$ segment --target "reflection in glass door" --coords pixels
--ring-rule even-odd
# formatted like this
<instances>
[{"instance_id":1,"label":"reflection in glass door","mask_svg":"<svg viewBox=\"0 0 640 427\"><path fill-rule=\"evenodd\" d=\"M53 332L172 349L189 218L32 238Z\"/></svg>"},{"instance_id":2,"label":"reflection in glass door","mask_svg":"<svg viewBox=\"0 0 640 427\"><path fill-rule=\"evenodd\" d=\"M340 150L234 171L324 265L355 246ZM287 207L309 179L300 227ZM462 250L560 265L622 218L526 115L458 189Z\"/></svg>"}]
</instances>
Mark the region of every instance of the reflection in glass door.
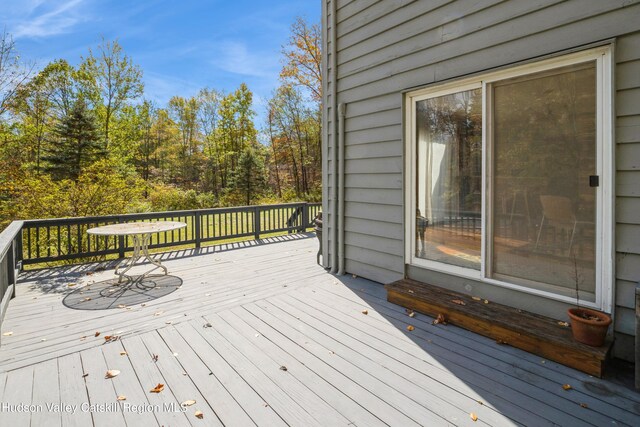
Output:
<instances>
[{"instance_id":1,"label":"reflection in glass door","mask_svg":"<svg viewBox=\"0 0 640 427\"><path fill-rule=\"evenodd\" d=\"M502 81L491 84L489 94L492 107L492 127L491 131L493 180L492 185L491 262L489 275L494 278L574 298L576 285L580 288L580 300L595 301L596 287L596 193L597 187L596 65L594 61Z\"/></svg>"}]
</instances>

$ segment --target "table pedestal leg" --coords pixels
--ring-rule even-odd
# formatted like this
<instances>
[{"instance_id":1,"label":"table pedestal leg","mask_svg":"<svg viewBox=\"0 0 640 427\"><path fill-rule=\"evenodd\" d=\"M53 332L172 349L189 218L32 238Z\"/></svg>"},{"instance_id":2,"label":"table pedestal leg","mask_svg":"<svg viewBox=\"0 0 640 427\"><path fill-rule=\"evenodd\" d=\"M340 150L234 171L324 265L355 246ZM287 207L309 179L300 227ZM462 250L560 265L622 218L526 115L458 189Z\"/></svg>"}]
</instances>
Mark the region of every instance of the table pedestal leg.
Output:
<instances>
[{"instance_id":1,"label":"table pedestal leg","mask_svg":"<svg viewBox=\"0 0 640 427\"><path fill-rule=\"evenodd\" d=\"M134 247L132 257L125 259L118 264L115 270L115 274L119 276L118 284L122 282L123 277L127 277L126 272L131 269L140 258L144 258L156 267L144 273L141 277L145 277L157 268L161 268L164 270L164 274L167 275L168 271L166 267L161 264L159 260L153 259L149 253L148 248L150 241L150 234L144 234L140 235L134 234L133 239ZM123 271L118 272L119 269L126 266L126 267Z\"/></svg>"}]
</instances>

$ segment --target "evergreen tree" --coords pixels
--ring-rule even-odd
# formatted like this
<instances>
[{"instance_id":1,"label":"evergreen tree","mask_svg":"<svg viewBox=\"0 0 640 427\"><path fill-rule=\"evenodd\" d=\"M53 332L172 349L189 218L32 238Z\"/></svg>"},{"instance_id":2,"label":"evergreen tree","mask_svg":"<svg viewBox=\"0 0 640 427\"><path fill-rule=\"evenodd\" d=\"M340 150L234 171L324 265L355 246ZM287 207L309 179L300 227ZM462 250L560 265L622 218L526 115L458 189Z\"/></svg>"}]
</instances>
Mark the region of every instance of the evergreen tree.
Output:
<instances>
[{"instance_id":1,"label":"evergreen tree","mask_svg":"<svg viewBox=\"0 0 640 427\"><path fill-rule=\"evenodd\" d=\"M266 171L264 157L261 152L257 152L258 148L251 147L247 147L241 154L238 161L238 166L234 172L230 183L230 187L237 195L242 197L246 205L251 205L252 201L264 191L266 187Z\"/></svg>"},{"instance_id":2,"label":"evergreen tree","mask_svg":"<svg viewBox=\"0 0 640 427\"><path fill-rule=\"evenodd\" d=\"M84 100L81 96L74 104L70 112L55 127L53 133L55 138L50 147L44 159L47 163L46 169L54 179L71 179L77 182L83 168L106 156L106 151L101 143L94 116L87 107Z\"/></svg>"}]
</instances>

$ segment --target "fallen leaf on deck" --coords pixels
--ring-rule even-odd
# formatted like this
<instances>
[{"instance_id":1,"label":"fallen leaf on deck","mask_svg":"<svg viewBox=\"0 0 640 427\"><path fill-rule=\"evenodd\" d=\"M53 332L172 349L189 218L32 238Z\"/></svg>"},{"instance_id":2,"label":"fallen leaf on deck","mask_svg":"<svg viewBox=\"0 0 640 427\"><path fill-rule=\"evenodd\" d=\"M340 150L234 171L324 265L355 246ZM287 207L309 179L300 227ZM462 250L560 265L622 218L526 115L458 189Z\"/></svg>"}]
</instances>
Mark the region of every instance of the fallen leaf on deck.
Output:
<instances>
[{"instance_id":1,"label":"fallen leaf on deck","mask_svg":"<svg viewBox=\"0 0 640 427\"><path fill-rule=\"evenodd\" d=\"M66 286L71 287L76 286L76 283L70 283Z\"/></svg>"},{"instance_id":2,"label":"fallen leaf on deck","mask_svg":"<svg viewBox=\"0 0 640 427\"><path fill-rule=\"evenodd\" d=\"M437 318L432 321L432 324L436 325L437 324L446 324L446 318L444 314L438 314Z\"/></svg>"},{"instance_id":3,"label":"fallen leaf on deck","mask_svg":"<svg viewBox=\"0 0 640 427\"><path fill-rule=\"evenodd\" d=\"M287 371L288 369L286 366L282 365L279 369L283 371Z\"/></svg>"},{"instance_id":4,"label":"fallen leaf on deck","mask_svg":"<svg viewBox=\"0 0 640 427\"><path fill-rule=\"evenodd\" d=\"M90 297L87 297L83 300L88 301L92 300L91 299Z\"/></svg>"},{"instance_id":5,"label":"fallen leaf on deck","mask_svg":"<svg viewBox=\"0 0 640 427\"><path fill-rule=\"evenodd\" d=\"M572 388L572 386L568 384L565 384L561 387L565 390L571 390Z\"/></svg>"},{"instance_id":6,"label":"fallen leaf on deck","mask_svg":"<svg viewBox=\"0 0 640 427\"><path fill-rule=\"evenodd\" d=\"M413 294L414 294L414 291L412 290L408 290L408 293Z\"/></svg>"},{"instance_id":7,"label":"fallen leaf on deck","mask_svg":"<svg viewBox=\"0 0 640 427\"><path fill-rule=\"evenodd\" d=\"M408 313L408 316L412 318L415 317L415 312L411 311L412 312Z\"/></svg>"},{"instance_id":8,"label":"fallen leaf on deck","mask_svg":"<svg viewBox=\"0 0 640 427\"><path fill-rule=\"evenodd\" d=\"M106 380L107 379L115 377L119 375L120 373L120 371L118 370L108 370L105 375Z\"/></svg>"},{"instance_id":9,"label":"fallen leaf on deck","mask_svg":"<svg viewBox=\"0 0 640 427\"><path fill-rule=\"evenodd\" d=\"M191 406L197 402L194 400L187 400L181 403L182 404L180 405L184 407Z\"/></svg>"},{"instance_id":10,"label":"fallen leaf on deck","mask_svg":"<svg viewBox=\"0 0 640 427\"><path fill-rule=\"evenodd\" d=\"M150 390L150 392L155 393L160 393L164 388L164 384L158 383L157 386Z\"/></svg>"},{"instance_id":11,"label":"fallen leaf on deck","mask_svg":"<svg viewBox=\"0 0 640 427\"><path fill-rule=\"evenodd\" d=\"M558 325L565 327L568 327L569 325L569 323L568 322L558 321Z\"/></svg>"},{"instance_id":12,"label":"fallen leaf on deck","mask_svg":"<svg viewBox=\"0 0 640 427\"><path fill-rule=\"evenodd\" d=\"M365 315L368 315L368 310L364 309L366 310L362 310L361 313Z\"/></svg>"},{"instance_id":13,"label":"fallen leaf on deck","mask_svg":"<svg viewBox=\"0 0 640 427\"><path fill-rule=\"evenodd\" d=\"M195 415L195 417L199 419L203 419L204 415L201 411L196 411L194 415Z\"/></svg>"},{"instance_id":14,"label":"fallen leaf on deck","mask_svg":"<svg viewBox=\"0 0 640 427\"><path fill-rule=\"evenodd\" d=\"M356 274L352 274L352 278L357 278L357 275Z\"/></svg>"},{"instance_id":15,"label":"fallen leaf on deck","mask_svg":"<svg viewBox=\"0 0 640 427\"><path fill-rule=\"evenodd\" d=\"M126 308L127 306L123 304L120 304L116 307L119 308Z\"/></svg>"},{"instance_id":16,"label":"fallen leaf on deck","mask_svg":"<svg viewBox=\"0 0 640 427\"><path fill-rule=\"evenodd\" d=\"M478 420L478 418L476 414L474 413L470 413L470 417L474 422Z\"/></svg>"},{"instance_id":17,"label":"fallen leaf on deck","mask_svg":"<svg viewBox=\"0 0 640 427\"><path fill-rule=\"evenodd\" d=\"M588 405L585 403L580 403L580 406L583 408L588 408Z\"/></svg>"},{"instance_id":18,"label":"fallen leaf on deck","mask_svg":"<svg viewBox=\"0 0 640 427\"><path fill-rule=\"evenodd\" d=\"M496 342L497 344L502 345L507 345L508 343L509 342L499 339L497 339Z\"/></svg>"},{"instance_id":19,"label":"fallen leaf on deck","mask_svg":"<svg viewBox=\"0 0 640 427\"><path fill-rule=\"evenodd\" d=\"M117 400L119 401L123 401L127 399L126 396L122 395L118 395L120 396L117 396Z\"/></svg>"},{"instance_id":20,"label":"fallen leaf on deck","mask_svg":"<svg viewBox=\"0 0 640 427\"><path fill-rule=\"evenodd\" d=\"M159 312L155 312L154 315L155 316L159 316L164 313L162 312L164 311L157 311Z\"/></svg>"},{"instance_id":21,"label":"fallen leaf on deck","mask_svg":"<svg viewBox=\"0 0 640 427\"><path fill-rule=\"evenodd\" d=\"M485 304L489 304L489 301L485 299L483 302Z\"/></svg>"},{"instance_id":22,"label":"fallen leaf on deck","mask_svg":"<svg viewBox=\"0 0 640 427\"><path fill-rule=\"evenodd\" d=\"M100 332L95 332L94 336L97 337L100 335Z\"/></svg>"},{"instance_id":23,"label":"fallen leaf on deck","mask_svg":"<svg viewBox=\"0 0 640 427\"><path fill-rule=\"evenodd\" d=\"M121 351L120 354L121 356L125 356L129 354L125 351Z\"/></svg>"},{"instance_id":24,"label":"fallen leaf on deck","mask_svg":"<svg viewBox=\"0 0 640 427\"><path fill-rule=\"evenodd\" d=\"M481 405L484 405L483 401L479 400L477 400L477 403Z\"/></svg>"},{"instance_id":25,"label":"fallen leaf on deck","mask_svg":"<svg viewBox=\"0 0 640 427\"><path fill-rule=\"evenodd\" d=\"M410 325L408 325L406 329L409 331L413 331L415 328L414 326Z\"/></svg>"},{"instance_id":26,"label":"fallen leaf on deck","mask_svg":"<svg viewBox=\"0 0 640 427\"><path fill-rule=\"evenodd\" d=\"M90 374L86 373L82 375L82 378L85 378Z\"/></svg>"},{"instance_id":27,"label":"fallen leaf on deck","mask_svg":"<svg viewBox=\"0 0 640 427\"><path fill-rule=\"evenodd\" d=\"M212 324L210 323L205 323L203 326L203 328L208 328L212 327Z\"/></svg>"},{"instance_id":28,"label":"fallen leaf on deck","mask_svg":"<svg viewBox=\"0 0 640 427\"><path fill-rule=\"evenodd\" d=\"M119 340L120 338L120 336L116 335L106 335L105 337L104 335L105 343L107 343Z\"/></svg>"},{"instance_id":29,"label":"fallen leaf on deck","mask_svg":"<svg viewBox=\"0 0 640 427\"><path fill-rule=\"evenodd\" d=\"M171 325L172 323L172 321L169 321L165 322L165 324Z\"/></svg>"},{"instance_id":30,"label":"fallen leaf on deck","mask_svg":"<svg viewBox=\"0 0 640 427\"><path fill-rule=\"evenodd\" d=\"M10 336L14 334L12 333L14 332L11 331L3 333L3 336Z\"/></svg>"},{"instance_id":31,"label":"fallen leaf on deck","mask_svg":"<svg viewBox=\"0 0 640 427\"><path fill-rule=\"evenodd\" d=\"M467 304L462 300L456 299L450 301L456 304L461 305L463 306Z\"/></svg>"},{"instance_id":32,"label":"fallen leaf on deck","mask_svg":"<svg viewBox=\"0 0 640 427\"><path fill-rule=\"evenodd\" d=\"M481 298L476 296L472 296L472 299L476 301L480 301L482 300Z\"/></svg>"},{"instance_id":33,"label":"fallen leaf on deck","mask_svg":"<svg viewBox=\"0 0 640 427\"><path fill-rule=\"evenodd\" d=\"M152 356L152 360L155 362L157 362L159 358L160 357L156 354L153 354Z\"/></svg>"}]
</instances>

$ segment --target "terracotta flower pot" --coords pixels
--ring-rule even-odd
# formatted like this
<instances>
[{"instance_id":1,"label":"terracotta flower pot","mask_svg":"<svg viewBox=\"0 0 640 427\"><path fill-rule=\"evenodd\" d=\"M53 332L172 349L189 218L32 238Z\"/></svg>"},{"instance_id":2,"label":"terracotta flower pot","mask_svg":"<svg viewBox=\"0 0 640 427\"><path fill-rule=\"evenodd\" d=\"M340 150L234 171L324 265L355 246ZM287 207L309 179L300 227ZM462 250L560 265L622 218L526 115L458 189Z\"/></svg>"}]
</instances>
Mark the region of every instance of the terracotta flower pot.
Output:
<instances>
[{"instance_id":1,"label":"terracotta flower pot","mask_svg":"<svg viewBox=\"0 0 640 427\"><path fill-rule=\"evenodd\" d=\"M603 345L605 340L608 328L612 321L610 316L602 312L585 308L572 308L568 310L568 314L571 320L571 326L574 338L577 341L592 346L598 347Z\"/></svg>"}]
</instances>

